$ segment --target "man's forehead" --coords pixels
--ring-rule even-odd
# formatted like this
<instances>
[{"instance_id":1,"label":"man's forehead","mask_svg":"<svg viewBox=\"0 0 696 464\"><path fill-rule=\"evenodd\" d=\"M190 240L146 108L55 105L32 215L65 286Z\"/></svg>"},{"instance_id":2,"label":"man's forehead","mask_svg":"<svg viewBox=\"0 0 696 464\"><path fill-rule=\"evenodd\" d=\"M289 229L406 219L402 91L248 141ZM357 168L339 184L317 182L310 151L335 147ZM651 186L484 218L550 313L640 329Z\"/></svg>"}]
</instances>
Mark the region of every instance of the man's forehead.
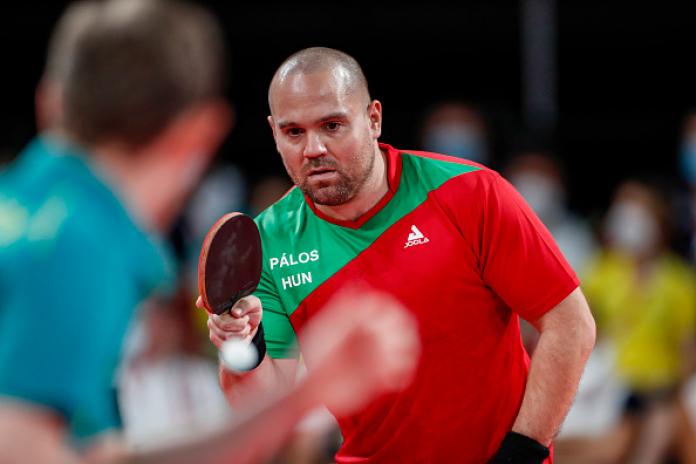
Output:
<instances>
[{"instance_id":1,"label":"man's forehead","mask_svg":"<svg viewBox=\"0 0 696 464\"><path fill-rule=\"evenodd\" d=\"M351 92L347 85L345 77L338 73L331 71L304 74L300 73L289 75L277 82L271 93L272 111L275 117L280 117L284 120L302 118L320 118L326 115L343 113L347 115L362 105L362 97L356 92Z\"/></svg>"},{"instance_id":2,"label":"man's forehead","mask_svg":"<svg viewBox=\"0 0 696 464\"><path fill-rule=\"evenodd\" d=\"M288 96L306 96L311 97L313 96L329 98L334 97L339 98L350 93L349 79L344 70L340 67L332 70L326 70L309 73L295 72L282 77L275 82L272 91L273 98Z\"/></svg>"}]
</instances>

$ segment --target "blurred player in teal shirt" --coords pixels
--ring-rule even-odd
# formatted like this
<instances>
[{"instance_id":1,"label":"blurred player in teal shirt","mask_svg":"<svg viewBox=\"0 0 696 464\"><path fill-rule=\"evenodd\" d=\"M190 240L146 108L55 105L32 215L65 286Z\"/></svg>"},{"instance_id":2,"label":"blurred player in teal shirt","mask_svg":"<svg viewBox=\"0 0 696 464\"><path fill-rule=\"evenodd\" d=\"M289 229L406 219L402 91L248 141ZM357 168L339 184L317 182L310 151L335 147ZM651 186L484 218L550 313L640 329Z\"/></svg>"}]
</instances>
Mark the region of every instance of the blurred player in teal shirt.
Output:
<instances>
[{"instance_id":1,"label":"blurred player in teal shirt","mask_svg":"<svg viewBox=\"0 0 696 464\"><path fill-rule=\"evenodd\" d=\"M53 444L64 441L63 431L68 429L74 443L101 443L120 425L113 386L123 338L137 305L158 289L164 289L172 281L173 269L158 234L165 232L230 127L230 109L222 99L223 43L216 21L200 8L178 2L114 0L103 3L79 3L70 8L58 25L49 52L45 76L37 91L37 122L42 132L0 176L0 450L9 462L62 462Z\"/></svg>"}]
</instances>

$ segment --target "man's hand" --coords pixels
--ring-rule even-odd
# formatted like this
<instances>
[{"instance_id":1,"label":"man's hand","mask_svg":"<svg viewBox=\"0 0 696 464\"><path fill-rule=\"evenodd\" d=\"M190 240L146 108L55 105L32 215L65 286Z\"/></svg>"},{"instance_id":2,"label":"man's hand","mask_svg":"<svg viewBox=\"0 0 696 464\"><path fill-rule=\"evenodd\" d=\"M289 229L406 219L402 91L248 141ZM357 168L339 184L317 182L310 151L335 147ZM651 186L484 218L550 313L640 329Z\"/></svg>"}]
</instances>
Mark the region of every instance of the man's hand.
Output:
<instances>
[{"instance_id":1,"label":"man's hand","mask_svg":"<svg viewBox=\"0 0 696 464\"><path fill-rule=\"evenodd\" d=\"M352 292L344 292L328 303L326 308L313 318L309 325L300 335L300 345L308 367L307 382L311 384L316 396L335 414L342 415L352 413L380 394L397 391L410 385L420 354L420 341L415 320L402 305L388 295L360 289Z\"/></svg>"},{"instance_id":2,"label":"man's hand","mask_svg":"<svg viewBox=\"0 0 696 464\"><path fill-rule=\"evenodd\" d=\"M235 304L229 311L223 314L219 315L208 313L208 319L209 337L212 343L219 349L226 340L237 338L249 341L253 338L257 331L262 318L262 306L261 301L256 297L251 295L238 300ZM196 302L197 307L205 310L201 297L199 296Z\"/></svg>"}]
</instances>

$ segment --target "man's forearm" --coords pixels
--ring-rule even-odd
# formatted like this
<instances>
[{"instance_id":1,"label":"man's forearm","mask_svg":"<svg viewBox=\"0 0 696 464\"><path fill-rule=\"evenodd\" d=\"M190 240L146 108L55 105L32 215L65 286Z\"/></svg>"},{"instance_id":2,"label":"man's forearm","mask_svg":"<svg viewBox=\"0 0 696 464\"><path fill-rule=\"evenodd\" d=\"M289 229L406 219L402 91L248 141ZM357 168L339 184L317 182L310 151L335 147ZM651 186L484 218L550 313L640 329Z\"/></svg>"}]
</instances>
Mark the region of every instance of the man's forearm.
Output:
<instances>
[{"instance_id":1,"label":"man's forearm","mask_svg":"<svg viewBox=\"0 0 696 464\"><path fill-rule=\"evenodd\" d=\"M588 309L583 310L566 312L571 314L575 313L575 317L567 318L561 313L561 317L542 322L539 328L541 333L532 361L523 401L519 413L512 430L534 439L547 447L560 427L571 405L587 359L594 345L595 335L594 323ZM581 304L587 305L582 297Z\"/></svg>"}]
</instances>

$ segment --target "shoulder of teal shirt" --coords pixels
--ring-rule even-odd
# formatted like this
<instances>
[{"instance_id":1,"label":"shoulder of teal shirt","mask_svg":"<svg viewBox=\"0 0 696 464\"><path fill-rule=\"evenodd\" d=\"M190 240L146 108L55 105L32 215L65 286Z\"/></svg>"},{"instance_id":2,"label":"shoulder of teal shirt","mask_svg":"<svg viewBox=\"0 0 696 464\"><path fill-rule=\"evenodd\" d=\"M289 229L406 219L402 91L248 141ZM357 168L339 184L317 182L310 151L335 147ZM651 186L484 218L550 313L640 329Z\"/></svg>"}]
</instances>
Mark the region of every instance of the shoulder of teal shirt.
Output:
<instances>
[{"instance_id":1,"label":"shoulder of teal shirt","mask_svg":"<svg viewBox=\"0 0 696 464\"><path fill-rule=\"evenodd\" d=\"M50 206L60 200L67 209L67 214L81 222L83 227L99 232L95 238L102 241L106 246L123 248L126 253L132 248L135 260L133 270L150 283L146 286L169 292L174 286L175 264L172 250L160 236L147 232L132 216L106 180L102 178L90 162L90 155L84 150L55 135L44 134L32 140L15 161L0 177L0 207L12 221L0 219L0 237L4 227L14 229L6 232L6 242L10 235L17 235L21 221L25 222L43 207Z\"/></svg>"},{"instance_id":2,"label":"shoulder of teal shirt","mask_svg":"<svg viewBox=\"0 0 696 464\"><path fill-rule=\"evenodd\" d=\"M0 393L5 392L57 408L74 425L79 417L91 417L91 421L81 419L72 434L79 436L89 435L115 425L117 420L105 413L112 398L104 392L106 381L96 382L97 390L86 388L91 379L80 379L61 385L59 393L41 391L47 384L38 373L21 365L22 359L8 354L25 353L28 360L41 359L32 342L22 342L21 331L35 312L34 306L42 304L28 297L25 283L29 274L37 287L43 290L51 289L51 304L60 308L73 307L70 296L59 293L65 288L78 288L91 297L97 307L120 308L106 314L121 314L119 326L124 331L135 305L155 288L162 289L173 285L173 268L163 241L146 233L134 220L107 184L96 175L89 165L88 155L64 144L40 138L31 143L0 179L0 212L13 214L0 214L0 278L0 289L8 291L0 295L0 333L10 334L0 338L0 372L25 372L25 377L11 381L0 374ZM72 347L66 354L78 363L81 357L94 355L89 349ZM123 333L114 333L109 356L118 357ZM77 259L92 259L93 272L78 263ZM119 282L131 288L131 292L112 292L110 287L119 288ZM94 364L92 359L83 361L85 365ZM92 294L91 289L99 289L101 294ZM84 397L84 401L76 401L77 396ZM113 370L115 363L106 367ZM110 300L100 302L99 297ZM105 287L106 281L114 283Z\"/></svg>"}]
</instances>

